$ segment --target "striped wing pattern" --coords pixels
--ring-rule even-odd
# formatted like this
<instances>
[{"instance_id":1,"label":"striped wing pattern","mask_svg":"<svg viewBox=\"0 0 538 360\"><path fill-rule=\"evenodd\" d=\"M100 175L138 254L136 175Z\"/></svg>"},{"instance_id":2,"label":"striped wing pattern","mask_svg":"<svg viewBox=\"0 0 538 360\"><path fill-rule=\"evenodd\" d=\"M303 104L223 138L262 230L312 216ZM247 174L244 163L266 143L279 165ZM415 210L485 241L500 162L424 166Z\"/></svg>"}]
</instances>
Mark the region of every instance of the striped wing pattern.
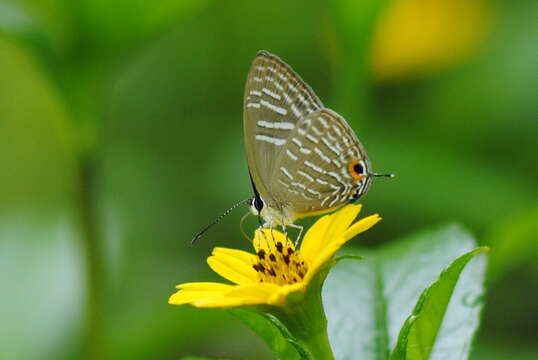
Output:
<instances>
[{"instance_id":1,"label":"striped wing pattern","mask_svg":"<svg viewBox=\"0 0 538 360\"><path fill-rule=\"evenodd\" d=\"M259 192L265 200L274 206L275 202L273 196L275 191L272 179L275 172L278 158L286 146L289 137L300 120L323 107L321 102L305 82L286 64L277 57L262 50L256 57L249 72L245 89L244 102L244 123L246 154L251 177Z\"/></svg>"},{"instance_id":2,"label":"striped wing pattern","mask_svg":"<svg viewBox=\"0 0 538 360\"><path fill-rule=\"evenodd\" d=\"M348 166L352 161L359 161L366 170L370 172L370 165L364 150L353 131L342 117L330 109L321 109L311 113L297 123L277 161L277 168L271 180L277 183L279 191L273 194L277 201L284 206L291 206L295 213L306 214L326 209L335 208L363 195L368 189L371 177L366 177L359 181L355 180L350 173Z\"/></svg>"}]
</instances>

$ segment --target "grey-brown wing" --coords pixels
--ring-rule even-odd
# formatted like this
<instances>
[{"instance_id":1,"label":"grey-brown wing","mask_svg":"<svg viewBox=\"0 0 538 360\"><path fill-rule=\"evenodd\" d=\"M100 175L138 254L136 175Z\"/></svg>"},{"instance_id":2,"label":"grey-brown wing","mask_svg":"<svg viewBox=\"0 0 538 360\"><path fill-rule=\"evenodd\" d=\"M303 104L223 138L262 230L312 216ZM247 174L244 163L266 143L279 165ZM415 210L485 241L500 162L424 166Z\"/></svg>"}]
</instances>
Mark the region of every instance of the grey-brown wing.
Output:
<instances>
[{"instance_id":1,"label":"grey-brown wing","mask_svg":"<svg viewBox=\"0 0 538 360\"><path fill-rule=\"evenodd\" d=\"M271 175L274 173L276 160L279 155L286 146L290 134L300 119L324 106L307 84L286 64L276 56L263 51L258 53L251 66L246 82L244 98L244 130L246 154L249 169L252 180L258 191L264 199L274 206Z\"/></svg>"},{"instance_id":2,"label":"grey-brown wing","mask_svg":"<svg viewBox=\"0 0 538 360\"><path fill-rule=\"evenodd\" d=\"M278 188L274 195L278 201L290 207L297 214L306 214L334 208L356 199L365 193L370 185L371 177L365 175L371 172L369 161L363 147L353 131L342 117L330 109L321 109L310 114L305 118L298 122L282 152L277 160L277 168L272 179L275 183L272 188Z\"/></svg>"}]
</instances>

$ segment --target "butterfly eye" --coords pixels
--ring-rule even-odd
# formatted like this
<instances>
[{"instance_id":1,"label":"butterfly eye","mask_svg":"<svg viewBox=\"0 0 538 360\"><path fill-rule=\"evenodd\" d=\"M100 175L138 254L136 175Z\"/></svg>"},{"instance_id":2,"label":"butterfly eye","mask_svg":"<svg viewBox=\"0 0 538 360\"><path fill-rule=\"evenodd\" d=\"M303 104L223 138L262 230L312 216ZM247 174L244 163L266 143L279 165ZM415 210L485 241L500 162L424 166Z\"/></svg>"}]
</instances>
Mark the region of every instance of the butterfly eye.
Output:
<instances>
[{"instance_id":1,"label":"butterfly eye","mask_svg":"<svg viewBox=\"0 0 538 360\"><path fill-rule=\"evenodd\" d=\"M256 196L253 201L254 208L259 212L263 209L264 205L263 200L258 196Z\"/></svg>"}]
</instances>

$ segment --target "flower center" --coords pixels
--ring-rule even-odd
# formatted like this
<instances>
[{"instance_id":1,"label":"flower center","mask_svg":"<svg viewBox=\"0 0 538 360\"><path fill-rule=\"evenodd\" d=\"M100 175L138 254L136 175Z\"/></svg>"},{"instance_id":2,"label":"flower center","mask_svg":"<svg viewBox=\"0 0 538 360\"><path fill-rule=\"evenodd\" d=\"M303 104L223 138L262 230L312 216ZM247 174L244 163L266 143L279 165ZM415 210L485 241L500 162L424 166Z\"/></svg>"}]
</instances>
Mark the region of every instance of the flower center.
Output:
<instances>
[{"instance_id":1,"label":"flower center","mask_svg":"<svg viewBox=\"0 0 538 360\"><path fill-rule=\"evenodd\" d=\"M262 249L258 251L256 263L252 267L257 271L260 282L264 282L273 283L279 285L283 285L296 283L302 281L308 269L309 268L299 252L290 247L285 247L280 241L275 244L275 251L271 251L267 252Z\"/></svg>"}]
</instances>

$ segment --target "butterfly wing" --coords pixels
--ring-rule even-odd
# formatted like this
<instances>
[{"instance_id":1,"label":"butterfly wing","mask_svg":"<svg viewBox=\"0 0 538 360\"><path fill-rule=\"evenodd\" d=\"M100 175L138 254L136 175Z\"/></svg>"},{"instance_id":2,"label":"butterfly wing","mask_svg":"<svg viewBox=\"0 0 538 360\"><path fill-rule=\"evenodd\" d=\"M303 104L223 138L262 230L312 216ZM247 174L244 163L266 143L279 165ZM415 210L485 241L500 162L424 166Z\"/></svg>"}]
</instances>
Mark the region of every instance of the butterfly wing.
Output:
<instances>
[{"instance_id":1,"label":"butterfly wing","mask_svg":"<svg viewBox=\"0 0 538 360\"><path fill-rule=\"evenodd\" d=\"M369 161L362 145L343 117L331 110L325 108L313 112L299 121L289 136L289 141L283 146L283 150L276 159L275 172L271 178L274 183L270 188L279 190L274 193L275 199L280 203L291 208L296 217L306 216L330 210L357 199L368 191L371 180L371 176L364 176L371 171Z\"/></svg>"},{"instance_id":2,"label":"butterfly wing","mask_svg":"<svg viewBox=\"0 0 538 360\"><path fill-rule=\"evenodd\" d=\"M244 130L246 153L250 175L254 185L264 200L274 207L278 205L274 200L274 193L280 186L274 189L275 184L271 178L275 172L276 160L287 145L289 137L300 120L323 107L321 102L307 84L290 67L277 57L262 50L257 55L252 64L247 79L244 97Z\"/></svg>"}]
</instances>

